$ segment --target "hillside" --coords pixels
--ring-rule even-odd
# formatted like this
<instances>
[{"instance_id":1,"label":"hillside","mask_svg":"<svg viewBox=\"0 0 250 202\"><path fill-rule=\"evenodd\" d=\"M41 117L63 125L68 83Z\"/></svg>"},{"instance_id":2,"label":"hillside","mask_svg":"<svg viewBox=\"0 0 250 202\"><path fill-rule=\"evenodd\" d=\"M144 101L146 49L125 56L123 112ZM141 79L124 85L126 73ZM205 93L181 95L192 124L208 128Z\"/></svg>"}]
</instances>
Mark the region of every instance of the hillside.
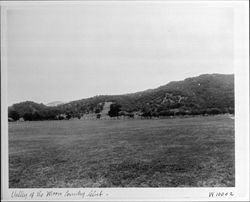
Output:
<instances>
[{"instance_id":1,"label":"hillside","mask_svg":"<svg viewBox=\"0 0 250 202\"><path fill-rule=\"evenodd\" d=\"M45 105L51 107L58 106L64 104L64 102L58 101L54 101L52 102L48 103Z\"/></svg>"},{"instance_id":2,"label":"hillside","mask_svg":"<svg viewBox=\"0 0 250 202\"><path fill-rule=\"evenodd\" d=\"M113 102L109 107L118 110L117 115L138 114L145 117L160 116L186 115L207 114L234 113L234 75L216 74L205 74L197 77L188 78L182 81L174 81L158 88L129 94L119 95L102 95L93 97L70 102L52 107L50 107L32 102L23 102L9 107L9 117L14 117L10 114L17 114L27 120L59 119L76 117L80 118L87 114L97 114L102 113L104 103ZM28 119L26 118L28 113L32 117ZM32 118L35 114L35 119Z\"/></svg>"}]
</instances>

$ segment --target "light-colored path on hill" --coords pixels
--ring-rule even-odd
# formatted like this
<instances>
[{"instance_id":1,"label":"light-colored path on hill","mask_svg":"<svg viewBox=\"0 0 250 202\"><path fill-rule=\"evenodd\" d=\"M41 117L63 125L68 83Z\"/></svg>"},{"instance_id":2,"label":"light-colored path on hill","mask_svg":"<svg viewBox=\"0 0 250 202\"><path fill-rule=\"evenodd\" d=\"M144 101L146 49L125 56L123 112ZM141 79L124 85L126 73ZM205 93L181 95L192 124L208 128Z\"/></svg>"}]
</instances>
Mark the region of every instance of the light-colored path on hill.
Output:
<instances>
[{"instance_id":1,"label":"light-colored path on hill","mask_svg":"<svg viewBox=\"0 0 250 202\"><path fill-rule=\"evenodd\" d=\"M112 102L105 102L103 108L103 110L99 113L101 114L101 118L108 118L108 116L109 118L108 113L110 109L110 104L111 106Z\"/></svg>"}]
</instances>

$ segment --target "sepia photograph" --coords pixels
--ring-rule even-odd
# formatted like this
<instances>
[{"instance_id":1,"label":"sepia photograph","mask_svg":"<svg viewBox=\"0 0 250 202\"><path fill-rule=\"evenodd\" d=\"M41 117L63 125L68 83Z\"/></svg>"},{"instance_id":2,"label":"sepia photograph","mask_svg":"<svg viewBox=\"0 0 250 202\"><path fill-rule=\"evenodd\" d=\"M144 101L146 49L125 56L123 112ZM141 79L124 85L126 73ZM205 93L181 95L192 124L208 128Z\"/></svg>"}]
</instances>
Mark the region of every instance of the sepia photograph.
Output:
<instances>
[{"instance_id":1,"label":"sepia photograph","mask_svg":"<svg viewBox=\"0 0 250 202\"><path fill-rule=\"evenodd\" d=\"M233 6L213 6L200 3L173 3L142 1L128 2L97 1L85 3L59 4L20 4L16 6L8 5L1 12L4 37L5 70L1 69L6 81L6 95L6 117L1 117L7 121L6 144L8 149L7 188L17 190L10 194L14 198L25 194L24 189L100 188L236 188L237 177L236 172L236 87L238 66L235 51L235 19L236 13ZM104 192L91 191L94 196ZM51 197L60 193L51 192ZM230 191L226 196L236 194ZM241 134L247 138L248 134Z\"/></svg>"}]
</instances>

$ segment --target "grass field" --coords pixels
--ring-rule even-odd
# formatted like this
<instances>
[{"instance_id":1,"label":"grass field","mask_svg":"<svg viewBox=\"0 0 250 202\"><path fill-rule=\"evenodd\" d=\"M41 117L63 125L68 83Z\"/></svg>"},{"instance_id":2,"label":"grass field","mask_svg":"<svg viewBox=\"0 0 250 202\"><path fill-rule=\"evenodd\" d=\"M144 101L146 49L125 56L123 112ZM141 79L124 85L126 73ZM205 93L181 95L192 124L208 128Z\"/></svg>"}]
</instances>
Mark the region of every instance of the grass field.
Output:
<instances>
[{"instance_id":1,"label":"grass field","mask_svg":"<svg viewBox=\"0 0 250 202\"><path fill-rule=\"evenodd\" d=\"M218 187L231 187L235 185L234 170L234 121L226 116L210 116L208 117L198 117L150 120L86 120L52 121L9 123L9 188L15 188L86 187Z\"/></svg>"}]
</instances>

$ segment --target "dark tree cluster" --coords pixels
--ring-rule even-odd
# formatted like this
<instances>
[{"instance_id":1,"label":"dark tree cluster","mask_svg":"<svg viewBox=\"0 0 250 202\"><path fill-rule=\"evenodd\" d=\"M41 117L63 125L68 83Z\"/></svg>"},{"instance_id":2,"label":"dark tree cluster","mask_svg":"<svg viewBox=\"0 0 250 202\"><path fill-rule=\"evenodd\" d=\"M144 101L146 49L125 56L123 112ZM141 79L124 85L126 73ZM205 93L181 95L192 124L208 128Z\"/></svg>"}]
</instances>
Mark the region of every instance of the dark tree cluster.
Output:
<instances>
[{"instance_id":1,"label":"dark tree cluster","mask_svg":"<svg viewBox=\"0 0 250 202\"><path fill-rule=\"evenodd\" d=\"M12 111L9 111L8 117L12 118L14 121L19 120L20 116L18 112L14 110L10 110Z\"/></svg>"},{"instance_id":2,"label":"dark tree cluster","mask_svg":"<svg viewBox=\"0 0 250 202\"><path fill-rule=\"evenodd\" d=\"M120 110L121 112L121 105L117 104L111 104L110 107L110 111L108 113L109 116L112 117L118 117L119 115Z\"/></svg>"}]
</instances>

